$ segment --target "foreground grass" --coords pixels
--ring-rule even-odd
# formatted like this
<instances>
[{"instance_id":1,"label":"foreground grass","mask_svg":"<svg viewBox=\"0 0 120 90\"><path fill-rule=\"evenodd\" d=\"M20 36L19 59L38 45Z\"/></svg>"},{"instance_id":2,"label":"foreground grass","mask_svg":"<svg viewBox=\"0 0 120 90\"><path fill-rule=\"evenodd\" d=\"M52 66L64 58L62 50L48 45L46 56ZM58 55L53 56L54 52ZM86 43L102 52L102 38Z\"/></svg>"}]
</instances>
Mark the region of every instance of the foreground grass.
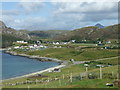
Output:
<instances>
[{"instance_id":1,"label":"foreground grass","mask_svg":"<svg viewBox=\"0 0 120 90\"><path fill-rule=\"evenodd\" d=\"M62 72L57 72L59 73L54 72L48 73L43 73L43 74L48 76L48 77L43 79L46 79L51 78L55 78L56 76L62 81L56 80L58 81L53 81L46 83L47 82L42 83L32 84L19 85L15 86L7 86L3 88L27 88L29 86L31 88L106 88L108 87L104 85L108 82L111 83L116 79L109 79L108 77L104 77L104 75L102 80L99 79L99 77L98 75L98 78L94 79L87 79L87 81L84 77L83 80L81 80L73 78L73 82L71 83L69 78L71 71L73 75L73 77L79 76L80 74L81 73L85 71L84 67L81 65L75 65L73 66L67 67L62 69ZM113 66L107 67L102 68L102 72L105 73L112 73L113 70L114 72L114 77L117 77L118 69L118 65ZM24 81L28 78L21 78L23 79L11 80L3 83L14 83L20 81ZM99 70L99 68L94 68L96 69L89 69L88 73L95 73L99 75ZM63 73L65 75L65 79L62 78ZM69 71L69 72L66 71L70 70ZM35 80L34 78L33 80Z\"/></svg>"}]
</instances>

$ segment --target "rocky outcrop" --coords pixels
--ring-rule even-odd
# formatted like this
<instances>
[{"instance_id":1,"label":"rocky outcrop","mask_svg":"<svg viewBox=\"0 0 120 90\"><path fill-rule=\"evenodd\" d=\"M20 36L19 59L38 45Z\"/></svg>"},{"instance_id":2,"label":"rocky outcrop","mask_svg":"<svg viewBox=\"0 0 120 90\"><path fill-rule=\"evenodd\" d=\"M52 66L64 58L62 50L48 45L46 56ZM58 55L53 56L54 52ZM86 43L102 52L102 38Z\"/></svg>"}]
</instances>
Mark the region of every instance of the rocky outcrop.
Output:
<instances>
[{"instance_id":1,"label":"rocky outcrop","mask_svg":"<svg viewBox=\"0 0 120 90\"><path fill-rule=\"evenodd\" d=\"M30 39L30 36L26 33L21 32L14 29L6 26L4 22L0 21L0 33L7 35L10 35L15 37L20 38L25 40Z\"/></svg>"}]
</instances>

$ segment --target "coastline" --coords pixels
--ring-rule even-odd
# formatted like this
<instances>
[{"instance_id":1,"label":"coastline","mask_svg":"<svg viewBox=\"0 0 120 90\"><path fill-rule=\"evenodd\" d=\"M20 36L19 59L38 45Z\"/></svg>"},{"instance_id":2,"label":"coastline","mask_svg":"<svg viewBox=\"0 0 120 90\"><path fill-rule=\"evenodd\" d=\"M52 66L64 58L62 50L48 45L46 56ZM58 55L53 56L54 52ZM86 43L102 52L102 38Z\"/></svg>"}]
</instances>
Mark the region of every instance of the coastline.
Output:
<instances>
[{"instance_id":1,"label":"coastline","mask_svg":"<svg viewBox=\"0 0 120 90\"><path fill-rule=\"evenodd\" d=\"M6 54L7 53L11 55L19 56L26 57L31 59L35 59L39 61L49 61L58 62L60 65L65 64L66 64L66 61L64 61L57 59L45 57L41 57L36 55L32 55L22 54L17 53L12 51L4 50Z\"/></svg>"},{"instance_id":2,"label":"coastline","mask_svg":"<svg viewBox=\"0 0 120 90\"><path fill-rule=\"evenodd\" d=\"M6 48L0 48L0 51L8 50Z\"/></svg>"},{"instance_id":3,"label":"coastline","mask_svg":"<svg viewBox=\"0 0 120 90\"><path fill-rule=\"evenodd\" d=\"M7 79L1 80L2 82L15 79L23 78L35 75L43 73L48 71L53 70L56 68L62 68L66 66L67 65L58 65L60 66L50 67L50 68L39 71L28 74L24 75L11 78Z\"/></svg>"},{"instance_id":4,"label":"coastline","mask_svg":"<svg viewBox=\"0 0 120 90\"><path fill-rule=\"evenodd\" d=\"M36 55L32 56L25 54L19 54L15 52L1 49L4 51L6 52L4 53L7 53L11 55L19 56L26 57L31 59L35 59L41 61L50 61L57 62L60 64L58 66L52 67L42 70L35 72L34 72L20 76L17 76L12 78L1 80L0 79L0 83L2 80L2 82L10 80L22 78L31 76L43 73L43 72L47 72L55 69L56 68L62 68L66 66L67 62L66 61L62 61L57 59L44 57L34 56Z\"/></svg>"}]
</instances>

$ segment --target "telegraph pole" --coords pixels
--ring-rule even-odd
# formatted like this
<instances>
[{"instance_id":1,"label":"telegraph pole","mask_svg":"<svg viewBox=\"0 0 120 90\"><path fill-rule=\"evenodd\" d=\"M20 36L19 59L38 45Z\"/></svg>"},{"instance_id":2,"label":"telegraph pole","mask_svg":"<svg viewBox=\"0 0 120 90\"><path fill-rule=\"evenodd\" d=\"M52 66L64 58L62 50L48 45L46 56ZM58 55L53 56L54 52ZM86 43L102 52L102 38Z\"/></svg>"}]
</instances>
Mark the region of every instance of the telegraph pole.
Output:
<instances>
[{"instance_id":1,"label":"telegraph pole","mask_svg":"<svg viewBox=\"0 0 120 90\"><path fill-rule=\"evenodd\" d=\"M100 79L102 79L102 66L100 66Z\"/></svg>"},{"instance_id":2,"label":"telegraph pole","mask_svg":"<svg viewBox=\"0 0 120 90\"><path fill-rule=\"evenodd\" d=\"M84 64L84 65L86 68L86 79L88 79L88 67L89 65L88 64Z\"/></svg>"},{"instance_id":3,"label":"telegraph pole","mask_svg":"<svg viewBox=\"0 0 120 90\"><path fill-rule=\"evenodd\" d=\"M28 84L28 89L29 90L29 89L30 88Z\"/></svg>"}]
</instances>

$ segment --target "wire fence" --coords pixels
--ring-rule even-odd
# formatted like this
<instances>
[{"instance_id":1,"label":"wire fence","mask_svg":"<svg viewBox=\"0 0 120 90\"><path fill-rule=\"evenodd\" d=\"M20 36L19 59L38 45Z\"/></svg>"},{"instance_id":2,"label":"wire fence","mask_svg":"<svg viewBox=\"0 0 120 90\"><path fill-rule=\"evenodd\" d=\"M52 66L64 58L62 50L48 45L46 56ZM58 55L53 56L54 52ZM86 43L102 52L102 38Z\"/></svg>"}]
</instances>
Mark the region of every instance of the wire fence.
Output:
<instances>
[{"instance_id":1,"label":"wire fence","mask_svg":"<svg viewBox=\"0 0 120 90\"><path fill-rule=\"evenodd\" d=\"M43 87L48 87L49 86L50 88L49 83L56 82L58 83L58 86L67 85L74 83L72 82L82 81L88 79L100 79L100 74L95 72L91 72L87 73L86 72L82 72L82 73L77 74L79 73L71 73L60 75L62 76L51 77L39 79L36 79L32 80L28 79L25 81L18 82L14 83L6 83L1 86L12 86L23 85L27 84L25 85L38 84L43 85ZM111 73L102 73L102 79L111 79L116 80L114 79L119 79L119 75L115 73L115 75L112 71Z\"/></svg>"}]
</instances>

